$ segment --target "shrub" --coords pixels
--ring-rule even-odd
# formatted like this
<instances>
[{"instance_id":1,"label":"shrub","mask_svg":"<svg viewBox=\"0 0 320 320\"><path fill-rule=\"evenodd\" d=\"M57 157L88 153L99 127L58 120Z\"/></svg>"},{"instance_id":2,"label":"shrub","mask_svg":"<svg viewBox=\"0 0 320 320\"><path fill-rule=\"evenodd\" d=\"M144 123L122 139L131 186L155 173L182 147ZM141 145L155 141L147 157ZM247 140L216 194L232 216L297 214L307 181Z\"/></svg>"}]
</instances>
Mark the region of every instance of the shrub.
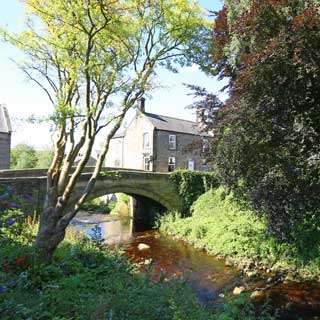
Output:
<instances>
[{"instance_id":1,"label":"shrub","mask_svg":"<svg viewBox=\"0 0 320 320\"><path fill-rule=\"evenodd\" d=\"M193 203L200 195L204 193L210 189L218 186L218 181L214 172L205 172L186 170L176 170L170 175L170 179L174 186L178 191L180 195L183 199L184 203L183 213L187 213Z\"/></svg>"},{"instance_id":2,"label":"shrub","mask_svg":"<svg viewBox=\"0 0 320 320\"><path fill-rule=\"evenodd\" d=\"M107 214L111 212L115 205L114 203L107 203L104 201L98 198L97 198L95 199L94 199L84 203L81 207L81 210L88 211L96 212L98 213Z\"/></svg>"},{"instance_id":3,"label":"shrub","mask_svg":"<svg viewBox=\"0 0 320 320\"><path fill-rule=\"evenodd\" d=\"M257 262L261 262L269 266L274 266L275 269L298 270L301 276L310 277L318 276L320 269L319 257L320 255L320 241L315 238L313 243L306 247L304 255L292 244L282 243L273 236L267 234L267 222L265 217L259 217L252 211L243 209L235 200L232 194L226 195L225 190L221 187L217 189L209 191L199 197L192 207L192 216L185 218L179 213L170 213L166 216L160 218L160 229L171 234L178 235L199 248L204 248L213 254L218 255L229 256L238 259L248 258ZM302 234L301 239L306 236Z\"/></svg>"},{"instance_id":4,"label":"shrub","mask_svg":"<svg viewBox=\"0 0 320 320\"><path fill-rule=\"evenodd\" d=\"M111 211L115 214L126 216L130 215L130 196L124 193L118 195L118 200L113 210Z\"/></svg>"}]
</instances>

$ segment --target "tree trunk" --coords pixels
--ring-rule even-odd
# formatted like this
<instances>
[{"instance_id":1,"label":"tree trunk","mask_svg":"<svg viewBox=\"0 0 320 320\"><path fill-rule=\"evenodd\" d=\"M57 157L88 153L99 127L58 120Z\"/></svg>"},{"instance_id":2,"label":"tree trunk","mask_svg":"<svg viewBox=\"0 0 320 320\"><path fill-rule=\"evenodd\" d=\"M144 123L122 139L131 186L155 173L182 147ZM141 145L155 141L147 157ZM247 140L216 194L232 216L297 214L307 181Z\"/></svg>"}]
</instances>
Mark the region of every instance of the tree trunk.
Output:
<instances>
[{"instance_id":1,"label":"tree trunk","mask_svg":"<svg viewBox=\"0 0 320 320\"><path fill-rule=\"evenodd\" d=\"M41 216L39 228L37 236L35 243L36 248L43 258L47 263L51 263L53 254L57 247L64 238L65 232L66 227L59 224L59 216L55 208L50 207L45 209Z\"/></svg>"}]
</instances>

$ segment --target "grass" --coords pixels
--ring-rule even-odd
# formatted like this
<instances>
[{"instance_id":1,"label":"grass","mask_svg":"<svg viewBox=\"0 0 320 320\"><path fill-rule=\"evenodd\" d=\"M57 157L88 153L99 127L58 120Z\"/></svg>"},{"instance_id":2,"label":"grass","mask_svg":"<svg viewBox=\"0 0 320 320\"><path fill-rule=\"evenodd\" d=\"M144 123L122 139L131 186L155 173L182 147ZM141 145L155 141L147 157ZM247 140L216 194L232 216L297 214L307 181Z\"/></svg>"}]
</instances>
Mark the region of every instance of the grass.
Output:
<instances>
[{"instance_id":1,"label":"grass","mask_svg":"<svg viewBox=\"0 0 320 320\"><path fill-rule=\"evenodd\" d=\"M305 248L307 255L302 255L293 244L281 243L274 238L266 235L266 221L257 217L252 211L242 210L233 199L232 194L225 196L223 188L219 188L208 192L199 197L197 201L193 204L191 217L184 218L178 213L171 213L166 216L162 217L160 221L161 229L167 233L181 237L198 248L203 248L215 255L219 255L232 258L235 262L240 264L244 259L248 259L252 260L258 264L262 264L275 270L279 271L293 273L302 278L315 278L319 277L320 271L320 243L314 241L311 246Z\"/></svg>"}]
</instances>

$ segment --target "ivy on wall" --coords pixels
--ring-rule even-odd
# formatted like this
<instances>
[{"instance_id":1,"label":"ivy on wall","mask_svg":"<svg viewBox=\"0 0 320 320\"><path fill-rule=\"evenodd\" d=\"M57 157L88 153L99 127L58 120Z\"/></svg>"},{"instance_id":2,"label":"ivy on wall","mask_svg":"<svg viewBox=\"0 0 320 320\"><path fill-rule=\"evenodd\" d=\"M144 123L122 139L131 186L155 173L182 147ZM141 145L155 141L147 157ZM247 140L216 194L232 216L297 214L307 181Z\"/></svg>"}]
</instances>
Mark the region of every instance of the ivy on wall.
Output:
<instances>
[{"instance_id":1,"label":"ivy on wall","mask_svg":"<svg viewBox=\"0 0 320 320\"><path fill-rule=\"evenodd\" d=\"M183 213L187 215L190 211L190 208L194 201L201 195L210 189L218 187L219 185L215 172L205 172L186 170L175 170L170 176L170 180L173 184L175 188L183 199Z\"/></svg>"}]
</instances>

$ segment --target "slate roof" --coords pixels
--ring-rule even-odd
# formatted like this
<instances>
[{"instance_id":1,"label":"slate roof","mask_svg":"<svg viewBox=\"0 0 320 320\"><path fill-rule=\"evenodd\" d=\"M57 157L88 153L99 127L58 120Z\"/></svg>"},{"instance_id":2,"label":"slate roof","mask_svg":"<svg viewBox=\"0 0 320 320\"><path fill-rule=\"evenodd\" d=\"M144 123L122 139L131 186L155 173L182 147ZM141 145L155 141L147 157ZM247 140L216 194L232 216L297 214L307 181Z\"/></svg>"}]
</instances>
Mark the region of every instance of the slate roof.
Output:
<instances>
[{"instance_id":1,"label":"slate roof","mask_svg":"<svg viewBox=\"0 0 320 320\"><path fill-rule=\"evenodd\" d=\"M0 106L0 133L11 133L12 131L10 120L7 108L1 105Z\"/></svg>"},{"instance_id":2,"label":"slate roof","mask_svg":"<svg viewBox=\"0 0 320 320\"><path fill-rule=\"evenodd\" d=\"M149 113L145 112L144 114L147 118L154 126L155 128L159 130L170 131L195 135L208 135L200 132L198 128L198 124L195 122L190 121L161 115Z\"/></svg>"},{"instance_id":3,"label":"slate roof","mask_svg":"<svg viewBox=\"0 0 320 320\"><path fill-rule=\"evenodd\" d=\"M173 132L191 134L193 135L210 136L209 134L200 131L197 123L192 121L181 119L166 116L145 112L143 114L152 124L157 130L169 131ZM126 129L120 128L113 137L113 139L118 138L122 138L126 136Z\"/></svg>"}]
</instances>

